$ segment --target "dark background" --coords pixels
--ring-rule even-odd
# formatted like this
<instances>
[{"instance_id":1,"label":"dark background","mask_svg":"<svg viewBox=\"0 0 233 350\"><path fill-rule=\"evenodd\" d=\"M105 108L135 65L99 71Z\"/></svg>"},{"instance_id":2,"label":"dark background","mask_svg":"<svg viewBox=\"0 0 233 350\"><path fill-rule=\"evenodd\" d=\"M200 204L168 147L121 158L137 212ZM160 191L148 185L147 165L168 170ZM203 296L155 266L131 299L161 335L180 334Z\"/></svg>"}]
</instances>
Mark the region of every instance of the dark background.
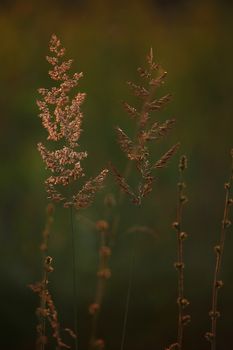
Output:
<instances>
[{"instance_id":1,"label":"dark background","mask_svg":"<svg viewBox=\"0 0 233 350\"><path fill-rule=\"evenodd\" d=\"M1 278L0 297L1 302L0 349L34 350L35 337L37 297L26 287L41 277L41 260L39 246L45 221L46 196L43 184L46 174L36 147L37 142L45 140L46 134L41 125L36 104L37 88L48 86L46 55L51 34L56 33L66 48L68 56L74 58L73 70L85 72L79 89L87 93L87 99L83 107L84 117L83 133L80 142L90 154L86 166L88 177L97 174L110 160L122 170L126 161L116 142L114 126L118 125L128 132L132 125L121 105L121 100L134 101L125 82L129 80L137 81L136 68L145 62L145 57L152 45L156 59L169 72L164 91L173 93L173 100L165 111L157 115L163 120L174 116L177 121L174 131L159 144L153 146L153 156L155 160L175 142L181 141L181 149L167 169L158 172L154 190L140 208L136 208L126 199L117 212L122 217L111 261L112 277L109 282L99 325L99 336L106 340L106 349L113 350L120 348L131 252L136 252L126 337L125 349L163 349L175 340L177 312L176 305L176 272L173 267L176 256L176 237L171 225L175 218L177 169L179 155L186 153L189 163L186 178L189 202L184 213L184 228L190 234L185 246L185 291L191 303L188 310L193 319L185 332L185 348L203 350L209 346L203 336L210 328L209 312L214 261L213 247L218 240L224 204L224 183L228 177L230 164L229 152L232 146L233 34L232 1L148 1L93 1L0 1L0 136L1 148L0 195L1 201L0 234L0 274ZM109 178L105 191L100 194L92 207L75 216L78 268L78 293L80 350L86 349L90 328L90 319L87 311L94 294L98 256L98 236L93 228L94 222L104 217L103 197L107 192L118 193L113 179ZM72 291L70 213L57 207L49 252L54 258L55 271L51 276L50 285L63 327L72 327ZM232 228L226 238L222 276L224 287L220 294L221 317L218 324L218 349L232 348L233 275L232 252ZM143 225L154 229L156 235L126 233L129 227ZM47 349L55 349L53 344Z\"/></svg>"}]
</instances>

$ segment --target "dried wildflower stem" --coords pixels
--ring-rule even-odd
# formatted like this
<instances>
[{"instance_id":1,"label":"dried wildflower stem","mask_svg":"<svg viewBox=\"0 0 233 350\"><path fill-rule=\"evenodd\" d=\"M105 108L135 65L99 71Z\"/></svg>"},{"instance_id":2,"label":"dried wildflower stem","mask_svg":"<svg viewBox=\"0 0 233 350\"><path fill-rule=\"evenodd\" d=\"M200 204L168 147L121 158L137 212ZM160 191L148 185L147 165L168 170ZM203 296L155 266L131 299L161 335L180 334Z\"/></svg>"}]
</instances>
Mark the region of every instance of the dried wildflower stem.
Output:
<instances>
[{"instance_id":1,"label":"dried wildflower stem","mask_svg":"<svg viewBox=\"0 0 233 350\"><path fill-rule=\"evenodd\" d=\"M183 206L186 202L186 198L184 195L184 191L185 185L183 181L183 172L186 167L186 160L184 156L181 159L179 168L180 174L180 180L178 184L178 199L177 216L177 220L179 227L177 231L178 255L178 267L177 265L178 273L178 305L179 309L178 326L178 332L177 341L179 345L180 350L182 349L183 339L183 335L184 319L183 321L184 311L183 313L184 304L187 305L188 303L186 299L184 299L184 273L183 250L183 246L184 232L182 232L182 216Z\"/></svg>"},{"instance_id":2,"label":"dried wildflower stem","mask_svg":"<svg viewBox=\"0 0 233 350\"><path fill-rule=\"evenodd\" d=\"M105 292L107 279L111 277L111 272L108 265L108 261L110 257L111 253L113 247L115 242L115 238L117 233L120 221L120 216L119 211L115 215L111 224L111 228L106 220L101 220L97 221L96 226L97 229L100 233L101 238L100 239L99 264L97 275L98 276L94 301L89 307L89 312L92 317L91 326L91 330L89 342L89 349L91 350L97 347L103 348L105 344L103 339L97 339L97 331L99 316L101 309ZM127 162L124 173L124 176L127 180L130 175L132 168L132 162L128 161ZM124 191L119 191L118 200L117 202L119 207L123 203L125 195ZM105 278L104 278L99 275L99 272L103 269L109 272Z\"/></svg>"},{"instance_id":3,"label":"dried wildflower stem","mask_svg":"<svg viewBox=\"0 0 233 350\"><path fill-rule=\"evenodd\" d=\"M33 284L29 285L33 292L37 293L40 299L40 307L37 308L36 313L39 321L37 327L37 335L36 348L39 350L44 350L48 342L48 338L46 334L46 321L50 326L52 330L52 335L56 342L56 349L59 350L62 348L71 348L62 341L60 333L60 325L58 319L58 314L50 292L48 288L49 280L49 274L53 272L54 270L52 266L52 258L47 255L48 251L48 242L51 230L51 226L53 222L53 217L54 207L51 203L47 207L47 217L46 224L45 228L43 232L43 239L40 248L43 254L43 275L41 281L37 282ZM64 329L69 333L72 338L76 338L74 332L68 328Z\"/></svg>"},{"instance_id":4,"label":"dried wildflower stem","mask_svg":"<svg viewBox=\"0 0 233 350\"><path fill-rule=\"evenodd\" d=\"M120 350L123 350L125 345L126 332L127 328L128 315L129 311L129 306L130 302L131 292L133 281L134 262L135 260L135 251L133 246L132 248L131 255L131 259L129 269L129 276L127 292L127 296L126 300L124 317L122 333Z\"/></svg>"},{"instance_id":5,"label":"dried wildflower stem","mask_svg":"<svg viewBox=\"0 0 233 350\"><path fill-rule=\"evenodd\" d=\"M184 327L190 320L190 315L186 315L184 312L184 308L189 305L189 301L184 297L184 270L183 247L183 242L186 237L187 239L187 233L182 231L182 221L183 207L187 201L187 197L185 195L185 188L186 186L183 177L183 173L187 166L187 159L184 155L180 158L179 169L179 181L177 185L178 186L177 205L177 210L176 221L173 223L173 227L176 231L177 235L177 261L174 265L177 270L178 274L178 296L177 300L178 308L178 323L177 338L177 342L171 345L167 350L176 349L182 350L183 344L183 337Z\"/></svg>"},{"instance_id":6,"label":"dried wildflower stem","mask_svg":"<svg viewBox=\"0 0 233 350\"><path fill-rule=\"evenodd\" d=\"M216 260L214 274L212 290L212 308L209 314L211 319L211 332L207 332L205 335L208 341L210 341L211 346L211 350L216 350L216 337L217 323L217 319L220 315L220 312L216 309L218 309L218 293L220 289L223 285L223 281L222 281L220 276L221 272L222 260L224 249L225 240L226 234L227 229L231 226L231 222L229 219L229 211L230 207L233 203L233 199L230 197L231 193L232 184L233 178L233 148L231 151L231 158L232 158L230 175L229 180L224 186L226 192L224 210L223 217L220 234L220 239L218 244L214 248L216 255Z\"/></svg>"},{"instance_id":7,"label":"dried wildflower stem","mask_svg":"<svg viewBox=\"0 0 233 350\"><path fill-rule=\"evenodd\" d=\"M52 261L53 260L50 256L46 256L44 263L44 279L29 286L33 291L38 294L41 301L41 306L37 308L36 314L40 320L47 319L50 326L52 330L52 335L54 339L55 337L56 343L56 349L59 350L62 348L66 348L69 349L70 347L62 341L60 333L60 325L58 319L58 314L50 292L48 288L49 278L49 273L53 272ZM37 339L37 345L38 349L44 349L46 344L48 343L48 339L44 332L45 330L43 322L38 324L37 329L38 336ZM76 335L69 329L67 329L72 337Z\"/></svg>"},{"instance_id":8,"label":"dried wildflower stem","mask_svg":"<svg viewBox=\"0 0 233 350\"><path fill-rule=\"evenodd\" d=\"M49 238L51 231L51 227L54 219L53 216L54 211L54 207L52 203L51 203L47 205L46 212L46 223L45 228L42 234L42 242L40 246L40 249L42 253L42 263L44 264L46 257L48 253L48 244ZM48 279L48 269L44 268L43 270L42 285L42 295L40 303L41 310L44 310L46 307L46 300L45 296L47 287ZM39 316L41 325L39 328L41 328L41 340L46 338L46 317L42 315L40 317ZM45 341L37 341L37 344L40 350L44 350L45 348Z\"/></svg>"},{"instance_id":9,"label":"dried wildflower stem","mask_svg":"<svg viewBox=\"0 0 233 350\"><path fill-rule=\"evenodd\" d=\"M120 217L119 209L118 211L114 217L112 222L111 227L110 244L109 242L110 247L113 247L115 242L116 235L118 231L118 229L120 222ZM124 172L124 178L127 179L128 179L131 173L132 169L132 161L131 163L128 159ZM125 192L120 189L119 188L117 203L118 207L119 207L123 204L125 196Z\"/></svg>"},{"instance_id":10,"label":"dried wildflower stem","mask_svg":"<svg viewBox=\"0 0 233 350\"><path fill-rule=\"evenodd\" d=\"M42 260L44 265L45 257L46 259L46 254L48 251L48 246L49 238L51 230L51 226L53 222L53 214L54 208L53 204L48 204L46 210L46 223L45 228L43 232L43 240L40 246L40 249L42 253ZM45 294L46 292L48 277L48 273L47 269L43 269L43 273L42 282L43 280L42 287L42 294ZM46 317L41 317L42 338L45 339L46 325ZM46 308L46 303L44 298L41 298L41 308L44 309ZM39 348L42 350L46 349L45 348L45 342L42 341L41 344L39 341Z\"/></svg>"},{"instance_id":11,"label":"dried wildflower stem","mask_svg":"<svg viewBox=\"0 0 233 350\"><path fill-rule=\"evenodd\" d=\"M42 290L41 305L40 303L41 310L45 310L46 308L46 299L45 297L47 288L48 280L48 273L46 269L44 269L44 272L42 280ZM46 317L43 315L40 316L41 322L41 326L42 332L41 337L42 341L38 341L39 349L44 350L45 348L45 341L43 341L43 339L45 340L46 338ZM45 262L45 257L44 260Z\"/></svg>"},{"instance_id":12,"label":"dried wildflower stem","mask_svg":"<svg viewBox=\"0 0 233 350\"><path fill-rule=\"evenodd\" d=\"M78 334L78 329L77 310L77 282L76 273L77 275L76 266L76 245L74 228L73 213L73 209L71 206L70 211L71 230L72 242L72 262L73 286L73 303L74 323L74 331L76 335ZM78 340L77 336L74 338L75 346L75 350L79 349L78 348Z\"/></svg>"},{"instance_id":13,"label":"dried wildflower stem","mask_svg":"<svg viewBox=\"0 0 233 350\"><path fill-rule=\"evenodd\" d=\"M92 317L91 332L89 344L89 349L104 348L104 339L97 339L97 328L99 315L102 305L104 295L106 286L106 282L111 276L111 271L109 268L109 258L111 254L111 250L109 247L107 240L109 233L108 234L109 227L108 223L104 220L99 220L96 224L96 228L100 235L99 263L97 275L98 278L94 302L89 306L89 312Z\"/></svg>"}]
</instances>

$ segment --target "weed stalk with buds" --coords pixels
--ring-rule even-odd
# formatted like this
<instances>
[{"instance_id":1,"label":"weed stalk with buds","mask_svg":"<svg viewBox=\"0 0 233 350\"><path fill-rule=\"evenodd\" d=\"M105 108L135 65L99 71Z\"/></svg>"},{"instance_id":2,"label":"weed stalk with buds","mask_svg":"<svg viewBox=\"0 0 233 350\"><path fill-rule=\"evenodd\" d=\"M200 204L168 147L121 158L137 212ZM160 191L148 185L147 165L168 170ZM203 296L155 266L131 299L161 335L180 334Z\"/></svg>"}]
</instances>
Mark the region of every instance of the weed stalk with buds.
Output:
<instances>
[{"instance_id":1,"label":"weed stalk with buds","mask_svg":"<svg viewBox=\"0 0 233 350\"><path fill-rule=\"evenodd\" d=\"M184 206L187 202L187 196L185 195L185 191L186 185L184 181L183 174L187 166L187 160L186 156L181 156L179 164L179 181L177 185L178 189L177 202L177 208L176 221L174 221L172 225L176 232L177 238L177 260L174 265L175 269L177 270L178 276L178 295L177 299L178 309L178 318L177 341L169 346L168 350L182 350L183 346L183 340L184 326L191 321L190 315L186 314L184 310L189 304L188 298L185 298L184 291L184 269L183 246L183 242L188 237L187 233L183 231L182 219L183 209Z\"/></svg>"},{"instance_id":2,"label":"weed stalk with buds","mask_svg":"<svg viewBox=\"0 0 233 350\"><path fill-rule=\"evenodd\" d=\"M231 165L230 176L228 182L226 182L224 186L226 194L225 197L225 201L223 217L220 234L220 238L218 244L214 247L215 255L216 253L216 258L214 274L212 290L212 308L209 314L211 321L211 331L205 334L206 339L210 342L211 350L216 350L216 342L217 324L217 320L220 316L220 312L218 310L218 295L220 290L223 286L223 282L221 278L222 261L224 249L226 234L227 230L231 227L231 222L229 218L229 214L230 208L233 204L233 200L231 197L231 191L233 179L233 148L231 151L231 160L232 158Z\"/></svg>"}]
</instances>

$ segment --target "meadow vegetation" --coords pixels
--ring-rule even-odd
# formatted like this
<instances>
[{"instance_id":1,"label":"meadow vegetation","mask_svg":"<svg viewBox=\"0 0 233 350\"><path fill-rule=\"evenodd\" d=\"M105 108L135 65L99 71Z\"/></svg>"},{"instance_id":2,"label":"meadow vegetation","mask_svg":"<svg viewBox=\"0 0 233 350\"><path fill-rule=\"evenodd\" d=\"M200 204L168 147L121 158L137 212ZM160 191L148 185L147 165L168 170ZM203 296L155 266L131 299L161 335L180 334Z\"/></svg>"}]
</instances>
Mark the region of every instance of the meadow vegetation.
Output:
<instances>
[{"instance_id":1,"label":"meadow vegetation","mask_svg":"<svg viewBox=\"0 0 233 350\"><path fill-rule=\"evenodd\" d=\"M231 35L233 7L230 1L204 0L135 0L122 3L107 0L51 1L1 0L0 5L1 44L0 48L1 157L0 185L1 189L0 229L1 245L0 263L1 285L1 349L35 350L36 339L48 340L47 349L55 349L57 341L75 348L85 349L96 344L112 350L127 349L135 350L176 347L181 341L183 349L197 350L232 348L232 248L233 242L231 219L230 169L232 141L233 79L231 71L233 52ZM56 58L55 51L48 53L48 41L54 32L68 51L58 59L67 79L62 81L52 79L46 72L51 69L53 78L58 78L54 59L45 60L46 55ZM57 114L58 123L52 124L51 137L59 137L57 141L47 140L46 115L46 102L52 115ZM156 87L150 84L150 70L151 56L156 66L154 79L162 75L163 85ZM51 104L54 95L48 95L52 88L58 89L61 82L64 95L58 106ZM187 156L187 167L181 172L180 163L183 155ZM183 202L180 216L179 196L189 198ZM64 121L67 115L73 115L68 124ZM45 181L50 199L45 195ZM69 96L68 109L63 108ZM44 87L39 94L37 87Z\"/></svg>"},{"instance_id":2,"label":"meadow vegetation","mask_svg":"<svg viewBox=\"0 0 233 350\"><path fill-rule=\"evenodd\" d=\"M154 172L167 167L170 160L180 147L180 143L176 143L155 162L151 153L150 144L160 142L168 136L175 123L175 118L160 121L159 113L171 100L171 94L158 95L159 88L164 85L167 73L154 59L152 47L146 59L148 67L139 67L137 71L142 81L140 85L129 81L128 84L133 93L141 102L136 107L124 101L122 105L135 126L131 137L119 127L116 127L116 139L127 160L123 176L109 159L109 165L96 176L88 179L81 164L88 155L80 144L83 120L82 105L86 97L85 93L72 91L79 87L79 82L84 73L71 73L72 59L66 59L65 50L57 36L53 34L49 43L50 56L45 56L51 67L49 75L56 85L49 88L39 88L41 99L37 101L43 126L47 132L47 141L52 142L51 151L42 143L38 142L38 148L46 169L52 173L45 181L45 187L49 200L63 205L64 209L70 210L72 246L73 328L61 328L57 311L49 287L49 274L54 271L52 264L53 258L47 254L54 208L51 203L47 209L47 221L43 234L43 239L40 249L43 253L43 272L41 281L28 285L39 297L40 303L35 312L38 318L36 347L41 350L50 345L50 337L55 339L55 349L73 348L62 340L61 332L67 332L74 340L74 349L79 350L79 340L82 336L78 330L80 320L77 300L78 296L77 265L79 261L76 246L76 236L79 232L74 229L74 211L78 212L92 205L96 195L103 188L107 176L111 173L120 191L117 198L107 192L104 201L109 210L114 206L119 207L127 195L132 203L140 208L145 197L151 194L155 180ZM105 335L99 336L100 319L107 282L112 277L111 256L115 250L121 216L117 213L111 218L105 212L105 217L96 221L95 227L99 234L99 259L96 270L96 290L88 307L90 335L86 348L93 350L108 347L105 341ZM190 303L184 292L185 269L184 256L184 242L189 235L183 228L183 209L188 200L183 174L187 167L187 157L182 155L179 162L179 179L177 185L177 195L176 218L172 225L176 232L177 242L177 258L173 265L177 271L177 339L165 350L184 350L184 327L191 322L191 316L185 311ZM211 310L208 312L211 320L211 330L205 333L205 338L210 344L210 350L216 350L217 338L217 320L220 316L218 297L219 291L223 286L222 273L222 261L227 230L231 227L230 208L233 203L231 192L233 177L233 148L230 153L231 159L231 167L229 181L225 183L226 196L219 242L214 248L216 260L213 278ZM126 294L120 346L121 350L125 349L126 343L133 279L137 272L134 265L135 251L132 249L132 258L129 263L130 268L126 288ZM132 226L128 231L140 232L143 236L154 231L149 227ZM128 184L133 177L133 185Z\"/></svg>"}]
</instances>

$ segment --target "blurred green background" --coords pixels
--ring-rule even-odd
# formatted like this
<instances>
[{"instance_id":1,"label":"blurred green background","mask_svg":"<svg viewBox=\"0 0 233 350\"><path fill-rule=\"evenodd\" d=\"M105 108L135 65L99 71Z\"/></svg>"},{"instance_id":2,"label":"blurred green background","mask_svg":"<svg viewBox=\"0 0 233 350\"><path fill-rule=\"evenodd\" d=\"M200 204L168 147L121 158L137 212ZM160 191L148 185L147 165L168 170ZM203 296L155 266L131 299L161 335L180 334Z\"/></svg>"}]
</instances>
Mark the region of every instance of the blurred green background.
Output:
<instances>
[{"instance_id":1,"label":"blurred green background","mask_svg":"<svg viewBox=\"0 0 233 350\"><path fill-rule=\"evenodd\" d=\"M173 93L173 102L157 117L163 120L173 116L178 121L174 130L162 143L153 145L153 154L155 160L175 142L181 141L180 155L185 153L190 161L186 176L189 202L184 214L184 227L190 235L185 244L185 294L191 302L189 310L192 320L185 333L185 349L208 349L204 333L210 329L209 316L214 259L213 248L219 236L224 200L224 183L228 177L230 162L229 151L232 147L233 73L232 65L233 59L233 5L232 1L182 0L109 1L105 0L9 1L1 0L0 5L0 123L1 160L0 183L1 189L0 246L1 306L0 349L35 349L35 336L37 297L26 287L41 277L41 257L38 249L45 220L46 196L43 185L46 173L36 147L37 142L45 140L46 134L41 125L36 104L37 88L48 86L48 65L45 59L51 34L55 33L60 37L69 57L74 59L73 69L85 72L79 89L87 93L87 99L83 107L84 116L83 133L80 142L89 153L86 169L90 177L96 175L110 160L123 171L126 160L116 142L114 126L118 125L128 132L133 126L122 107L121 100L134 101L125 81L137 81L136 69L145 62L145 57L152 45L157 60L169 72L164 91ZM162 349L175 340L177 312L176 303L176 272L173 267L176 256L176 240L171 224L175 217L178 154L167 168L158 172L153 192L144 202L141 208L134 208L127 199L117 211L122 218L111 261L112 277L109 281L99 325L99 336L106 340L106 348L112 350L119 349L120 345L131 253L135 251L135 263L126 336L125 350ZM109 177L107 189L97 197L95 204L75 217L78 259L78 315L80 350L86 349L90 330L90 318L87 311L94 294L98 256L98 237L93 227L94 222L104 217L103 197L107 192L118 193L113 179ZM54 258L54 271L50 284L63 326L72 328L72 305L70 213L57 207L53 232L50 242L50 253ZM227 237L223 262L224 287L220 294L221 317L218 324L218 349L233 348L232 332L233 290L233 264L232 253L233 239L231 231ZM153 228L155 236L127 233L128 227L142 225Z\"/></svg>"}]
</instances>

